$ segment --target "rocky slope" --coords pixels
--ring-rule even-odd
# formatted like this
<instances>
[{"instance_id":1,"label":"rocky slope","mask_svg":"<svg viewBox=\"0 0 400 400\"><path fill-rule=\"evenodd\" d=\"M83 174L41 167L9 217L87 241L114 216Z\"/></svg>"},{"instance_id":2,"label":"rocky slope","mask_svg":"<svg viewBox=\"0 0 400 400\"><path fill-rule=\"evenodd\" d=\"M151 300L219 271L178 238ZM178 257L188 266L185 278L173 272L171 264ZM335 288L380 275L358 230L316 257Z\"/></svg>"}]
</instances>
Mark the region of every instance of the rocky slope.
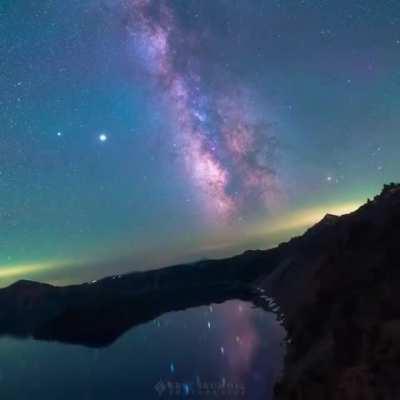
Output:
<instances>
[{"instance_id":1,"label":"rocky slope","mask_svg":"<svg viewBox=\"0 0 400 400\"><path fill-rule=\"evenodd\" d=\"M351 400L400 400L400 265L399 261L400 243L400 185L386 185L381 194L352 214L340 217L329 216L312 228L302 237L280 246L282 254L279 264L271 275L261 279L263 287L277 298L286 315L285 322L289 339L284 376L276 388L276 398L282 400Z\"/></svg>"}]
</instances>

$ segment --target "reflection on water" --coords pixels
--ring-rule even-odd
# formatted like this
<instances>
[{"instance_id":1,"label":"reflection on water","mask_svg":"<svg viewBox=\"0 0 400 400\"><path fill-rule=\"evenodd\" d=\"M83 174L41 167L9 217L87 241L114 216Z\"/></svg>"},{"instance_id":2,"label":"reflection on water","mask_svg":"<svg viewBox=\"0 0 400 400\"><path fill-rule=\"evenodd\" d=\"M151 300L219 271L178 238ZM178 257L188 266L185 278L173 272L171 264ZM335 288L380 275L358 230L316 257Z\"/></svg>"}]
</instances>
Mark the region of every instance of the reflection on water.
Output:
<instances>
[{"instance_id":1,"label":"reflection on water","mask_svg":"<svg viewBox=\"0 0 400 400\"><path fill-rule=\"evenodd\" d=\"M81 399L125 399L136 400L177 398L270 399L273 385L281 370L284 351L282 342L285 334L275 315L241 301L229 301L222 304L199 307L184 311L169 313L151 322L133 329L121 337L111 346L101 349L92 349L81 346L39 341L0 338L0 398L17 400L24 399L60 400Z\"/></svg>"}]
</instances>

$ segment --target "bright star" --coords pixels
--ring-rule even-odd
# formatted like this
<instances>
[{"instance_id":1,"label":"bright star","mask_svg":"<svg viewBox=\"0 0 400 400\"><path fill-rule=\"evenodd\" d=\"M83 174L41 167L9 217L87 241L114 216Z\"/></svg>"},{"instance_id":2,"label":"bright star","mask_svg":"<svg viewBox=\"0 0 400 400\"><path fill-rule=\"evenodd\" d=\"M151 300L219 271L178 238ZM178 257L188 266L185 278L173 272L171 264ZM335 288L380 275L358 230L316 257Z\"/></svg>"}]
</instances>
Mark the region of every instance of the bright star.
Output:
<instances>
[{"instance_id":1,"label":"bright star","mask_svg":"<svg viewBox=\"0 0 400 400\"><path fill-rule=\"evenodd\" d=\"M103 142L107 141L108 138L106 134L101 134L99 135L99 139L102 143Z\"/></svg>"}]
</instances>

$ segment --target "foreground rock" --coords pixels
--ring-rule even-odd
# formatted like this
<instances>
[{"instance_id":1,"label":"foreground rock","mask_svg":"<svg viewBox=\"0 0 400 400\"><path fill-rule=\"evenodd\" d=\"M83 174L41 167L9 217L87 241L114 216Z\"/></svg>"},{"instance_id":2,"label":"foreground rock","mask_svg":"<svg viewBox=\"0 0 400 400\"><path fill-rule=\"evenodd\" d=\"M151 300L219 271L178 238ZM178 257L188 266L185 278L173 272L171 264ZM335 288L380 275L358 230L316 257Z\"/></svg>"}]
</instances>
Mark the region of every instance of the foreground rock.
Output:
<instances>
[{"instance_id":1,"label":"foreground rock","mask_svg":"<svg viewBox=\"0 0 400 400\"><path fill-rule=\"evenodd\" d=\"M328 216L319 224L311 229L302 237L280 246L282 256L280 264L270 276L262 279L262 285L277 298L286 315L285 322L289 339L284 376L281 382L276 388L276 398L282 400L391 400L400 399L400 212L400 186L391 184L385 187L381 194L354 213L341 217Z\"/></svg>"}]
</instances>

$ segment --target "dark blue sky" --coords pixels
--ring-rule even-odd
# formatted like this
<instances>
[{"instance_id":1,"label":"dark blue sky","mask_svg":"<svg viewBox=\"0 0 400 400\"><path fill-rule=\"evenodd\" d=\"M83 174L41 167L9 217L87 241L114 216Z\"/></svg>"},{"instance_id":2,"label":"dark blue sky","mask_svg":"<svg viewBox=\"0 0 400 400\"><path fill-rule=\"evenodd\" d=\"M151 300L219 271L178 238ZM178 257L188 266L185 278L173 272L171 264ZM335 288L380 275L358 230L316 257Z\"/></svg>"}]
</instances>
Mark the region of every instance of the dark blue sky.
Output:
<instances>
[{"instance_id":1,"label":"dark blue sky","mask_svg":"<svg viewBox=\"0 0 400 400\"><path fill-rule=\"evenodd\" d=\"M0 274L2 284L23 277L62 283L210 256L221 256L249 247L267 247L318 219L325 211L347 211L378 191L383 183L398 179L400 134L400 4L396 1L261 1L187 0L165 1L133 0L41 1L3 0L0 4Z\"/></svg>"}]
</instances>

